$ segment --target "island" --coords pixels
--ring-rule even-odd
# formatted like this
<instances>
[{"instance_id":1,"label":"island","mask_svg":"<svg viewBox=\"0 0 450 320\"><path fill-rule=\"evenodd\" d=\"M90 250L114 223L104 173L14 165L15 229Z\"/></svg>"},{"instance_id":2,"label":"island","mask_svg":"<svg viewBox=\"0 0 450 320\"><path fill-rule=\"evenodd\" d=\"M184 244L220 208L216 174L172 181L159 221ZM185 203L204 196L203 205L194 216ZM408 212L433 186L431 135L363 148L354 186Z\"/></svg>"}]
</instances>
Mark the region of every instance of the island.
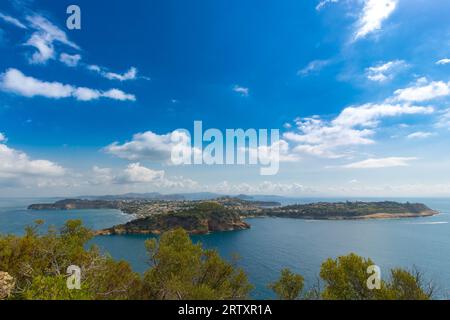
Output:
<instances>
[{"instance_id":1,"label":"island","mask_svg":"<svg viewBox=\"0 0 450 320\"><path fill-rule=\"evenodd\" d=\"M225 196L210 200L148 200L144 199L122 200L107 200L67 199L58 201L52 204L35 204L28 206L31 210L116 209L134 215L134 219L127 223L102 230L97 231L96 235L139 234L158 234L181 227L191 234L204 234L215 232L242 230L250 228L249 224L243 220L247 218L266 217L325 220L384 219L412 218L432 216L439 213L420 203L403 203L392 201L368 202L361 201L331 202L322 202L282 206L276 202L252 201L234 197Z\"/></svg>"}]
</instances>

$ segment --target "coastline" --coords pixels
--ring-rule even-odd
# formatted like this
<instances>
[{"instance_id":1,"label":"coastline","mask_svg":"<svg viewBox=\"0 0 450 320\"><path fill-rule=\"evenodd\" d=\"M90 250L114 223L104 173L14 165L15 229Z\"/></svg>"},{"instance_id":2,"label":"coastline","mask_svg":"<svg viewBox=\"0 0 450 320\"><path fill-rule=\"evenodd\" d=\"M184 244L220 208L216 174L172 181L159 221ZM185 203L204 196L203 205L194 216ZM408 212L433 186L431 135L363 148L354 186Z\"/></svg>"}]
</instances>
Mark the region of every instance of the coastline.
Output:
<instances>
[{"instance_id":1,"label":"coastline","mask_svg":"<svg viewBox=\"0 0 450 320\"><path fill-rule=\"evenodd\" d=\"M350 220L386 220L410 218L421 218L433 216L441 214L436 210L428 210L423 212L417 213L400 213L396 214L384 213L377 213L366 215L350 217L348 216L334 216L320 218L311 216L295 217L282 216L274 215L255 215L241 216L242 219L265 218L282 218L287 219L310 220L315 220L319 221L323 220L330 221L337 220L335 221Z\"/></svg>"}]
</instances>

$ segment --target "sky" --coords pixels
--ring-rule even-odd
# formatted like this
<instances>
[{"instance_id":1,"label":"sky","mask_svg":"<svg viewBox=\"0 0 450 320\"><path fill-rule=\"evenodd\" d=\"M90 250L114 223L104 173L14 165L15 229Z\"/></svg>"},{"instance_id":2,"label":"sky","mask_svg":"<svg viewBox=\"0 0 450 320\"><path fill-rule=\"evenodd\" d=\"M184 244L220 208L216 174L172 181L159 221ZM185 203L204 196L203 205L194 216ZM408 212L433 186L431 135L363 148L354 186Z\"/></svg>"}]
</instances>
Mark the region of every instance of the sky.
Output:
<instances>
[{"instance_id":1,"label":"sky","mask_svg":"<svg viewBox=\"0 0 450 320\"><path fill-rule=\"evenodd\" d=\"M450 2L443 0L244 0L157 1L153 0L107 1L2 0L0 4L0 197L23 196L63 196L117 194L129 192L216 192L226 194L272 194L301 197L320 196L408 197L450 196L450 19ZM193 130L194 121L202 121L204 129L279 129L283 148L279 172L272 176L262 176L257 165L174 165L170 163L171 134L179 129ZM81 30L69 29L66 24L68 6L73 4L81 9Z\"/></svg>"}]
</instances>

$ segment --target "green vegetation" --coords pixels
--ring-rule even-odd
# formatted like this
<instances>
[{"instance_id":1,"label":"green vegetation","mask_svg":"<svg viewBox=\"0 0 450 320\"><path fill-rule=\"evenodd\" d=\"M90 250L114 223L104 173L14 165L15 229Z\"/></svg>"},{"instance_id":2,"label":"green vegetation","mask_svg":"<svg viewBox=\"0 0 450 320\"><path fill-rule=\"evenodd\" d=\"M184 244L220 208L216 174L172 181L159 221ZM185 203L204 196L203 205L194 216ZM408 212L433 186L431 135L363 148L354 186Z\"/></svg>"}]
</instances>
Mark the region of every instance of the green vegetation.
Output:
<instances>
[{"instance_id":1,"label":"green vegetation","mask_svg":"<svg viewBox=\"0 0 450 320\"><path fill-rule=\"evenodd\" d=\"M365 259L354 254L349 255L340 257L334 260L330 259L326 260L322 265L320 275L325 283L325 287L322 293L322 299L343 300L427 300L432 298L433 290L430 285L427 289L423 284L421 274L415 270L415 275L403 269L392 269L389 281L381 280L380 289L376 290L369 290L366 284L368 276L367 273L367 268L375 263L369 259Z\"/></svg>"},{"instance_id":2,"label":"green vegetation","mask_svg":"<svg viewBox=\"0 0 450 320\"><path fill-rule=\"evenodd\" d=\"M122 225L115 226L111 228L99 232L99 234L160 234L160 233L181 228L192 234L202 234L219 231L227 231L248 229L250 227L246 222L242 221L238 212L234 210L227 208L220 204L213 202L203 202L195 204L192 208L185 209L180 211L174 211L163 214L158 214L143 218L134 220Z\"/></svg>"},{"instance_id":3,"label":"green vegetation","mask_svg":"<svg viewBox=\"0 0 450 320\"><path fill-rule=\"evenodd\" d=\"M142 299L248 299L252 288L244 271L236 267L235 260L231 263L222 259L216 250L204 250L202 244L193 244L186 231L178 229L163 233L159 240L153 239L146 242L149 260L149 269L142 275L134 272L126 261L116 261L107 255L103 254L95 247L86 248L86 243L94 236L91 231L82 226L81 221L68 221L61 230L51 229L45 234L38 233L39 221L35 226L27 228L25 235L21 237L10 235L0 236L0 298L16 299L65 300L81 299L85 300ZM368 300L379 299L398 299L419 300L430 299L433 295L433 288L425 286L420 273L416 271L412 273L402 269L392 269L389 280L381 280L380 289L369 290L367 286L367 268L374 264L370 259L365 259L354 254L327 260L322 264L320 272L321 281L308 292L303 293L304 278L288 269L282 269L280 279L269 285L279 299L293 300L298 299ZM81 267L81 288L77 290L68 290L66 269L72 265Z\"/></svg>"},{"instance_id":4,"label":"green vegetation","mask_svg":"<svg viewBox=\"0 0 450 320\"><path fill-rule=\"evenodd\" d=\"M154 239L146 241L146 246L149 252L151 268L144 275L143 281L144 285L144 298L150 299L246 299L252 287L249 283L246 275L242 270L223 260L215 250L204 250L201 244L193 244L186 232L181 229L163 234L159 242Z\"/></svg>"},{"instance_id":5,"label":"green vegetation","mask_svg":"<svg viewBox=\"0 0 450 320\"><path fill-rule=\"evenodd\" d=\"M275 293L279 299L286 300L295 300L299 298L304 286L304 279L301 275L293 273L288 269L283 269L279 280L269 285L269 286Z\"/></svg>"},{"instance_id":6,"label":"green vegetation","mask_svg":"<svg viewBox=\"0 0 450 320\"><path fill-rule=\"evenodd\" d=\"M376 202L348 202L337 202L333 203L327 202L322 202L307 204L303 204L293 205L270 209L263 211L264 214L271 216L298 218L327 219L354 219L360 217L366 217L372 215L383 214L387 217L391 216L395 217L398 216L407 215L411 217L416 216L432 215L437 213L429 208L425 205L420 203L402 203L390 201Z\"/></svg>"}]
</instances>

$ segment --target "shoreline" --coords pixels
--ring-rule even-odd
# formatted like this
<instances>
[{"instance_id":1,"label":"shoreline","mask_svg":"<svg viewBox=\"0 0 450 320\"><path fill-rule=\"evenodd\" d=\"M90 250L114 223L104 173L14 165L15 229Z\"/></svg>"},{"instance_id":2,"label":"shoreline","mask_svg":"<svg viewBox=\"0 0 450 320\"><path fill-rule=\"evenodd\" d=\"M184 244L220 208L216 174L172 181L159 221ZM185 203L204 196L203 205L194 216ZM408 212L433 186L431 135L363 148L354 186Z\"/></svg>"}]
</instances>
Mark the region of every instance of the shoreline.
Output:
<instances>
[{"instance_id":1,"label":"shoreline","mask_svg":"<svg viewBox=\"0 0 450 320\"><path fill-rule=\"evenodd\" d=\"M437 210L428 210L420 213L401 213L397 214L379 213L355 217L330 217L318 219L317 217L293 217L271 216L259 216L255 215L249 216L241 216L241 220L260 218L270 218L293 219L298 220L321 221L346 221L357 220L361 221L366 220L388 220L405 219L422 218L434 216L440 214ZM104 229L100 230L94 230L94 236L96 237L100 236L123 235L159 235L163 233L161 230L156 230L152 231L148 230L141 230L137 232L132 232L120 230L113 232L109 229ZM226 232L241 231L251 229L251 225L249 223L247 228L240 228L216 231L202 232L194 231L188 232L192 235L200 235L211 234L221 232Z\"/></svg>"},{"instance_id":2,"label":"shoreline","mask_svg":"<svg viewBox=\"0 0 450 320\"><path fill-rule=\"evenodd\" d=\"M440 212L435 210L429 210L419 213L400 213L396 214L384 213L377 213L366 215L351 217L345 216L325 217L321 218L309 216L299 217L293 217L273 215L263 215L259 216L257 215L241 216L242 219L263 218L281 218L290 219L307 220L326 221L330 221L359 220L386 220L403 219L422 218L434 216L440 214Z\"/></svg>"}]
</instances>

